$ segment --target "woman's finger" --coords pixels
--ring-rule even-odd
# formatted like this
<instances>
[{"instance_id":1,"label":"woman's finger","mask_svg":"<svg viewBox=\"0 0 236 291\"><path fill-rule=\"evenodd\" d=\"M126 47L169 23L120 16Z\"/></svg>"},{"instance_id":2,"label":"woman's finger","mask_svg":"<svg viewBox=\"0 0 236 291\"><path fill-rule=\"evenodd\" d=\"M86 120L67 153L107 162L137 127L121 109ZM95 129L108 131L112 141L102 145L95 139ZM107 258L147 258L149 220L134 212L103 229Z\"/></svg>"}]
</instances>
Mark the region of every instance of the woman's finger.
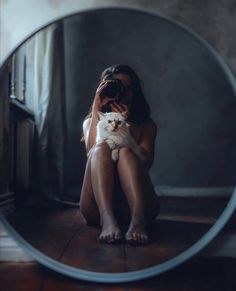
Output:
<instances>
[{"instance_id":1,"label":"woman's finger","mask_svg":"<svg viewBox=\"0 0 236 291\"><path fill-rule=\"evenodd\" d=\"M96 90L93 106L93 107L99 109L97 110L101 110L101 106L102 106L111 100L103 94L103 91L107 83L107 81L102 81L99 85Z\"/></svg>"},{"instance_id":2,"label":"woman's finger","mask_svg":"<svg viewBox=\"0 0 236 291\"><path fill-rule=\"evenodd\" d=\"M101 83L97 89L96 94L96 99L100 99L101 103L101 105L103 105L112 100L113 99L106 97L108 96L105 96L103 92L107 84L107 82L103 82L102 85Z\"/></svg>"},{"instance_id":3,"label":"woman's finger","mask_svg":"<svg viewBox=\"0 0 236 291\"><path fill-rule=\"evenodd\" d=\"M128 113L129 110L127 105L123 104L122 104L124 111L127 111Z\"/></svg>"},{"instance_id":4,"label":"woman's finger","mask_svg":"<svg viewBox=\"0 0 236 291\"><path fill-rule=\"evenodd\" d=\"M118 107L116 108L119 108L120 111L123 111L124 109L123 105L117 102L114 102L114 105Z\"/></svg>"},{"instance_id":5,"label":"woman's finger","mask_svg":"<svg viewBox=\"0 0 236 291\"><path fill-rule=\"evenodd\" d=\"M112 111L113 112L120 112L119 108L116 107L118 106L116 106L112 103L110 103Z\"/></svg>"},{"instance_id":6,"label":"woman's finger","mask_svg":"<svg viewBox=\"0 0 236 291\"><path fill-rule=\"evenodd\" d=\"M126 105L116 102L112 102L113 105L114 103L114 105L119 111L120 112L128 111L128 107Z\"/></svg>"},{"instance_id":7,"label":"woman's finger","mask_svg":"<svg viewBox=\"0 0 236 291\"><path fill-rule=\"evenodd\" d=\"M104 88L105 87L107 82L103 81L105 82L100 83L98 87L97 88L96 92L101 92Z\"/></svg>"},{"instance_id":8,"label":"woman's finger","mask_svg":"<svg viewBox=\"0 0 236 291\"><path fill-rule=\"evenodd\" d=\"M116 112L120 112L120 113L124 111L124 110L121 105L117 104L116 102L112 102L112 105L115 110L116 108Z\"/></svg>"}]
</instances>

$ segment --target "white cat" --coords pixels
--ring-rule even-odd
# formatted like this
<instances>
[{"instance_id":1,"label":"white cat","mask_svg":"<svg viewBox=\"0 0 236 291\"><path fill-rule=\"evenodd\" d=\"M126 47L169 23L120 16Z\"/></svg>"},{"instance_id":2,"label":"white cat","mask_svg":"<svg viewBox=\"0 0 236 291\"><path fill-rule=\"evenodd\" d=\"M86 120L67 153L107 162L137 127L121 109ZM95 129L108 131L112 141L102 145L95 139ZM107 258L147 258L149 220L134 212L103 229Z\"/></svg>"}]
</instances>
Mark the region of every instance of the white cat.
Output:
<instances>
[{"instance_id":1,"label":"white cat","mask_svg":"<svg viewBox=\"0 0 236 291\"><path fill-rule=\"evenodd\" d=\"M112 160L117 162L119 155L119 149L122 147L126 147L131 149L138 157L143 162L145 158L141 151L141 149L134 139L131 135L129 129L130 125L126 121L126 113L119 113L115 112L103 113L99 112L99 121L97 125L96 143L104 141L108 144L112 152Z\"/></svg>"}]
</instances>

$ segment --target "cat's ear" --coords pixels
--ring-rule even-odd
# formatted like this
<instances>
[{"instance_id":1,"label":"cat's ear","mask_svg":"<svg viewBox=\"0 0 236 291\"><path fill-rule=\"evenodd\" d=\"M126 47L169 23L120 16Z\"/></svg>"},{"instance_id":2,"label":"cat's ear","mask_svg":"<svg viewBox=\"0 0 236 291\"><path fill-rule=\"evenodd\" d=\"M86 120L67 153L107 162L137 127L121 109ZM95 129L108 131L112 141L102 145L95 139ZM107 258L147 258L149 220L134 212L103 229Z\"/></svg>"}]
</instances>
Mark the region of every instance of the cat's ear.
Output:
<instances>
[{"instance_id":1,"label":"cat's ear","mask_svg":"<svg viewBox=\"0 0 236 291\"><path fill-rule=\"evenodd\" d=\"M101 118L105 116L105 114L104 113L99 111L98 114L99 120L103 119Z\"/></svg>"},{"instance_id":2,"label":"cat's ear","mask_svg":"<svg viewBox=\"0 0 236 291\"><path fill-rule=\"evenodd\" d=\"M128 117L128 111L126 111L128 110L124 111L121 113L124 117L126 120Z\"/></svg>"}]
</instances>

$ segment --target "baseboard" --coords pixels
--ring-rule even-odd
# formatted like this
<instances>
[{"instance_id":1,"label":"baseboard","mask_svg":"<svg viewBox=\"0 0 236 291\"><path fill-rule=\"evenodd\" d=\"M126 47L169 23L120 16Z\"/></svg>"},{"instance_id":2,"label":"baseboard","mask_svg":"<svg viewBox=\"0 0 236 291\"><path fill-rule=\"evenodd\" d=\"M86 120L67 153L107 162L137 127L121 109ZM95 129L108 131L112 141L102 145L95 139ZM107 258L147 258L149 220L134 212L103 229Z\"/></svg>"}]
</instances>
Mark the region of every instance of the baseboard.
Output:
<instances>
[{"instance_id":1,"label":"baseboard","mask_svg":"<svg viewBox=\"0 0 236 291\"><path fill-rule=\"evenodd\" d=\"M233 192L235 187L234 186L214 187L180 187L165 185L160 185L155 187L155 191L161 196L168 197L187 197L185 198L192 197L224 197L226 198L231 196Z\"/></svg>"}]
</instances>

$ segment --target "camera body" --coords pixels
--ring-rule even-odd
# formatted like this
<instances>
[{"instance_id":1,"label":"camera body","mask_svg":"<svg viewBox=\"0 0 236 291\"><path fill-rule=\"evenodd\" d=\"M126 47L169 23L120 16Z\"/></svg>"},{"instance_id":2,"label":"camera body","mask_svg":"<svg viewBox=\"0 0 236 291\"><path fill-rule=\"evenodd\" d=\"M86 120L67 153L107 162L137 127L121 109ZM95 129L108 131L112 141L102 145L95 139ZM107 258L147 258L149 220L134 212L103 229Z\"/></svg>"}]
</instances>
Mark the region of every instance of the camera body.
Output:
<instances>
[{"instance_id":1,"label":"camera body","mask_svg":"<svg viewBox=\"0 0 236 291\"><path fill-rule=\"evenodd\" d=\"M122 82L118 79L110 79L112 80L107 80L109 81L104 89L103 93L106 97L114 99L119 100L119 99L124 93L125 92L125 88Z\"/></svg>"},{"instance_id":2,"label":"camera body","mask_svg":"<svg viewBox=\"0 0 236 291\"><path fill-rule=\"evenodd\" d=\"M107 97L113 100L109 102L102 106L102 110L101 110L103 113L112 111L110 103L114 100L119 101L121 96L124 94L125 90L125 88L122 82L118 79L110 79L112 80L107 80L109 81L103 91L103 94Z\"/></svg>"}]
</instances>

